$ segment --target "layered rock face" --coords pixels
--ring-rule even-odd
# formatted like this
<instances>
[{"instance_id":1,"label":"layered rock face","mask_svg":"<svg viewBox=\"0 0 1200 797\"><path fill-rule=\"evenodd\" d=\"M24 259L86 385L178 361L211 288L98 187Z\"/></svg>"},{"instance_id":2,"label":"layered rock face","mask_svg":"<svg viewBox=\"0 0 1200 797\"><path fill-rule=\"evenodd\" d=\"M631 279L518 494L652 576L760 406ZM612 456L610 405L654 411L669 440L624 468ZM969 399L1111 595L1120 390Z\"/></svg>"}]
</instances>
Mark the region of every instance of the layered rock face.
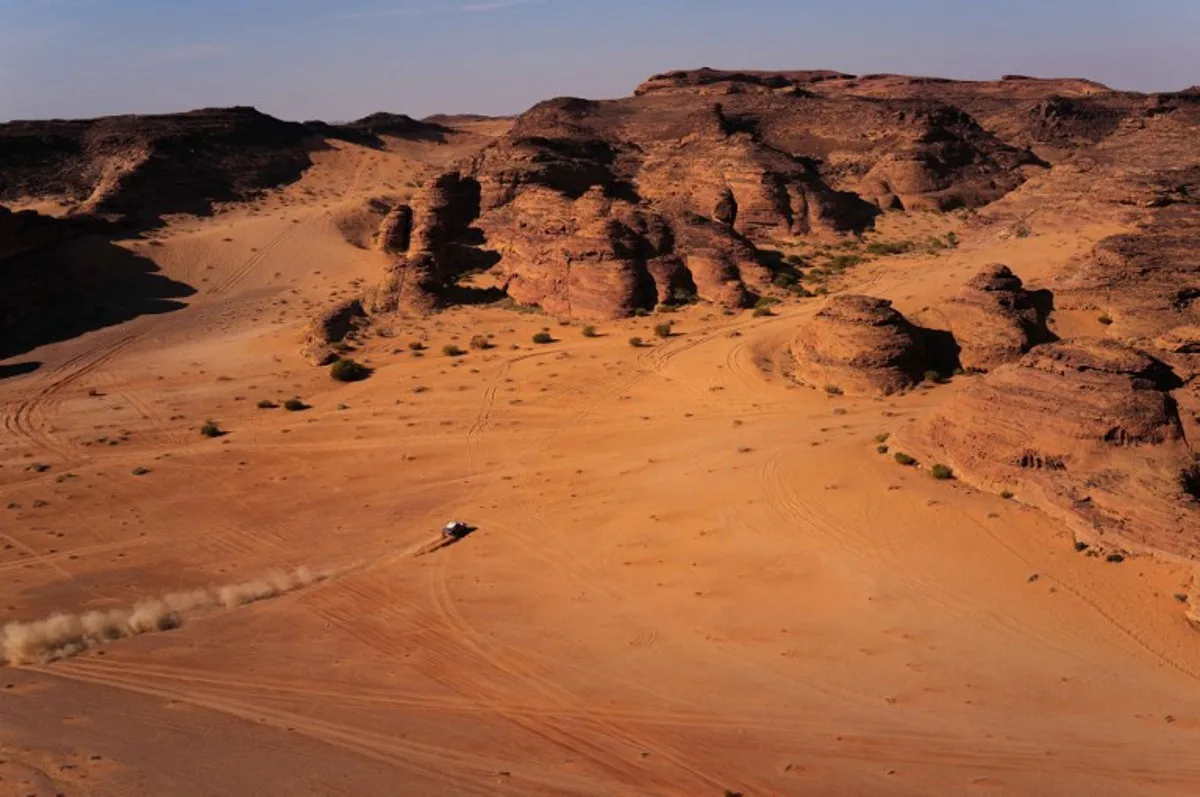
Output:
<instances>
[{"instance_id":1,"label":"layered rock face","mask_svg":"<svg viewBox=\"0 0 1200 797\"><path fill-rule=\"evenodd\" d=\"M1037 346L1021 360L975 379L932 419L906 434L914 448L933 448L933 455L976 484L991 489L1013 489L1019 498L1063 513L1086 535L1114 534L1127 544L1142 545L1186 556L1200 552L1195 530L1200 527L1200 508L1193 491L1194 465L1183 435L1176 401L1171 394L1181 383L1166 365L1143 352L1112 340L1072 340Z\"/></svg>"},{"instance_id":2,"label":"layered rock face","mask_svg":"<svg viewBox=\"0 0 1200 797\"><path fill-rule=\"evenodd\" d=\"M964 289L941 309L949 321L951 331L960 347L959 359L963 368L978 370L988 370L1017 359L1034 345L1050 339L1043 310L1038 307L1034 296L1024 289L1022 281L1006 265L994 264L986 267L968 282Z\"/></svg>"},{"instance_id":3,"label":"layered rock face","mask_svg":"<svg viewBox=\"0 0 1200 797\"><path fill-rule=\"evenodd\" d=\"M772 277L758 246L808 236L832 237L869 228L878 214L888 208L977 206L1019 185L1038 162L1031 153L1004 144L960 110L925 101L882 102L845 95L817 95L799 86L840 79L837 73L719 73L710 70L656 78L628 99L600 102L567 97L540 103L517 119L510 131L453 173L479 185L479 210L458 253L492 252L510 297L557 313L597 319L625 315L688 292L724 307L741 306ZM435 306L438 279L426 279L434 271L443 277L469 268L420 256L421 246L414 240L405 262L392 272L382 293L424 294L428 306ZM434 214L420 197L412 203L417 216Z\"/></svg>"},{"instance_id":4,"label":"layered rock face","mask_svg":"<svg viewBox=\"0 0 1200 797\"><path fill-rule=\"evenodd\" d=\"M834 297L800 330L792 346L797 379L816 387L837 388L846 393L862 395L885 395L907 390L921 381L930 361L920 331L891 306L891 301L867 296L842 294Z\"/></svg>"}]
</instances>

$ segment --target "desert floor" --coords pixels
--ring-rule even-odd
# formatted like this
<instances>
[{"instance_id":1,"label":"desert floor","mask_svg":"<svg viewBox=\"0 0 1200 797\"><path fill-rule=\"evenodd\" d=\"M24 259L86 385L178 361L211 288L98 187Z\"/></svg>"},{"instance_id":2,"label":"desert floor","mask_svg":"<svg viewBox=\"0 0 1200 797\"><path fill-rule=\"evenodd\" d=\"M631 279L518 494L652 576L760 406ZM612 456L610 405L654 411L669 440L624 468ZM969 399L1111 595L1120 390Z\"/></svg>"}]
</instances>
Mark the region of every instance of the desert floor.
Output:
<instances>
[{"instance_id":1,"label":"desert floor","mask_svg":"<svg viewBox=\"0 0 1200 797\"><path fill-rule=\"evenodd\" d=\"M420 153L369 153L349 146L327 153L298 186L206 219L181 219L131 247L198 291L183 311L143 317L30 353L41 369L0 381L0 622L119 607L168 593L251 582L277 570L307 567L326 578L264 601L186 613L180 628L120 640L55 661L0 667L0 795L443 794L651 795L1192 795L1200 793L1200 641L1175 598L1192 576L1186 568L1137 557L1116 565L1078 554L1066 529L1037 510L905 467L876 452L876 436L901 430L963 387L964 378L887 400L851 399L791 384L786 346L817 300L785 302L773 317L729 316L702 306L673 315L675 335L656 340L653 317L598 324L599 338L545 316L477 306L375 329L355 357L376 369L370 380L343 386L298 358L300 329L312 310L381 274L379 255L347 245L337 223L381 180L402 186L430 166ZM919 319L984 263L1002 259L1033 285L1112 229L1100 223L1088 228L1046 226L1027 241L963 235L963 247L935 259L902 256L863 267L847 279ZM425 552L447 519L467 519L479 530L456 545ZM495 347L448 358L441 347L490 332ZM258 408L297 395L309 409ZM208 440L197 429L209 418L228 433ZM547 326L557 342L530 343Z\"/></svg>"}]
</instances>

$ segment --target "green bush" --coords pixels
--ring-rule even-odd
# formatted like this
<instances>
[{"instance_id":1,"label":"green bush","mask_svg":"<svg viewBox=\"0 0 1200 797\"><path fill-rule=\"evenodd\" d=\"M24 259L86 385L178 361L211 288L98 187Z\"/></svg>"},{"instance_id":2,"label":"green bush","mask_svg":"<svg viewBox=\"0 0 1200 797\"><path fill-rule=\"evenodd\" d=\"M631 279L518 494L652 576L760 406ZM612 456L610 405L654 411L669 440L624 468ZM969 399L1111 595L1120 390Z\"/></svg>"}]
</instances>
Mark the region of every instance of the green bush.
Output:
<instances>
[{"instance_id":1,"label":"green bush","mask_svg":"<svg viewBox=\"0 0 1200 797\"><path fill-rule=\"evenodd\" d=\"M759 306L754 309L752 315L755 317L761 317L774 316L775 314L769 306Z\"/></svg>"},{"instance_id":2,"label":"green bush","mask_svg":"<svg viewBox=\"0 0 1200 797\"><path fill-rule=\"evenodd\" d=\"M886 442L890 437L890 433L885 432L879 434L874 437L874 442L881 444Z\"/></svg>"},{"instance_id":3,"label":"green bush","mask_svg":"<svg viewBox=\"0 0 1200 797\"><path fill-rule=\"evenodd\" d=\"M755 308L768 308L779 303L780 299L770 296L760 296L755 303Z\"/></svg>"},{"instance_id":4,"label":"green bush","mask_svg":"<svg viewBox=\"0 0 1200 797\"><path fill-rule=\"evenodd\" d=\"M454 344L446 344L442 349L443 355L451 357L458 357L464 355L466 352Z\"/></svg>"},{"instance_id":5,"label":"green bush","mask_svg":"<svg viewBox=\"0 0 1200 797\"><path fill-rule=\"evenodd\" d=\"M837 255L829 257L828 268L837 271L841 271L858 265L865 261L861 255L850 255Z\"/></svg>"},{"instance_id":6,"label":"green bush","mask_svg":"<svg viewBox=\"0 0 1200 797\"><path fill-rule=\"evenodd\" d=\"M673 323L668 321L655 325L654 332L657 337L664 338L668 338L672 335L673 329Z\"/></svg>"},{"instance_id":7,"label":"green bush","mask_svg":"<svg viewBox=\"0 0 1200 797\"><path fill-rule=\"evenodd\" d=\"M333 379L343 382L354 382L363 380L369 377L372 370L352 359L342 359L332 364L330 368L330 374Z\"/></svg>"},{"instance_id":8,"label":"green bush","mask_svg":"<svg viewBox=\"0 0 1200 797\"><path fill-rule=\"evenodd\" d=\"M534 344L548 344L554 342L553 336L549 332L543 331L533 335L532 340Z\"/></svg>"},{"instance_id":9,"label":"green bush","mask_svg":"<svg viewBox=\"0 0 1200 797\"><path fill-rule=\"evenodd\" d=\"M954 478L953 470L948 466L941 464L934 464L930 469L930 473L933 478L939 480L949 480Z\"/></svg>"},{"instance_id":10,"label":"green bush","mask_svg":"<svg viewBox=\"0 0 1200 797\"><path fill-rule=\"evenodd\" d=\"M596 327L591 325L587 325L582 328L581 333L584 337L591 338L598 337L598 333Z\"/></svg>"},{"instance_id":11,"label":"green bush","mask_svg":"<svg viewBox=\"0 0 1200 797\"><path fill-rule=\"evenodd\" d=\"M906 253L910 251L915 247L911 241L905 240L894 242L872 242L866 247L866 251L870 254L875 255L898 255Z\"/></svg>"},{"instance_id":12,"label":"green bush","mask_svg":"<svg viewBox=\"0 0 1200 797\"><path fill-rule=\"evenodd\" d=\"M917 460L913 457L903 452L896 452L893 457L897 463L904 466L911 466L915 464Z\"/></svg>"}]
</instances>

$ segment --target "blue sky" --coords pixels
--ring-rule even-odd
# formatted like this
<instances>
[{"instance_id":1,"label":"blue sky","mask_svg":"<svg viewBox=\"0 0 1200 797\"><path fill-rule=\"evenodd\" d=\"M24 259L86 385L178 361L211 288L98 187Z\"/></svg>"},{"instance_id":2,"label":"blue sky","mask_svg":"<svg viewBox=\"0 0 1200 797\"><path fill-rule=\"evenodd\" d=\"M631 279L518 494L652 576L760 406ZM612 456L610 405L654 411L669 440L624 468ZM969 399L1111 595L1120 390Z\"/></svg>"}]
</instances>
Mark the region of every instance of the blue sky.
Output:
<instances>
[{"instance_id":1,"label":"blue sky","mask_svg":"<svg viewBox=\"0 0 1200 797\"><path fill-rule=\"evenodd\" d=\"M569 0L47 0L0 0L0 120L174 111L218 105L253 105L282 118L344 120L382 109L422 116L439 112L512 113L551 96L613 97L627 95L645 76L669 69L705 66L739 68L830 68L859 73L886 71L985 79L1005 73L1090 77L1120 88L1169 91L1200 83L1200 0Z\"/></svg>"}]
</instances>

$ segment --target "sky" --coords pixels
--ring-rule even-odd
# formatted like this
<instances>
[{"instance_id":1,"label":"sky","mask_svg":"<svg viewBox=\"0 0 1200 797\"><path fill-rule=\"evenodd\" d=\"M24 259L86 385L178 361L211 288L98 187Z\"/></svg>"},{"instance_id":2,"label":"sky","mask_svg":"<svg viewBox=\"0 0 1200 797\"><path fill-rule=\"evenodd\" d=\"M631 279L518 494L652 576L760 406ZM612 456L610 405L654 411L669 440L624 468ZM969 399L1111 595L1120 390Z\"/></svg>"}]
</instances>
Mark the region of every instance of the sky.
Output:
<instances>
[{"instance_id":1,"label":"sky","mask_svg":"<svg viewBox=\"0 0 1200 797\"><path fill-rule=\"evenodd\" d=\"M627 95L650 74L681 68L795 69L826 68L855 73L891 72L987 80L1007 73L1090 78L1124 90L1167 91L1200 84L1200 0L340 0L0 0L0 120L90 117L109 114L172 112L201 107L249 105L284 119L344 121L382 110L420 117L436 113L517 114L540 100L565 95L600 99Z\"/></svg>"}]
</instances>

